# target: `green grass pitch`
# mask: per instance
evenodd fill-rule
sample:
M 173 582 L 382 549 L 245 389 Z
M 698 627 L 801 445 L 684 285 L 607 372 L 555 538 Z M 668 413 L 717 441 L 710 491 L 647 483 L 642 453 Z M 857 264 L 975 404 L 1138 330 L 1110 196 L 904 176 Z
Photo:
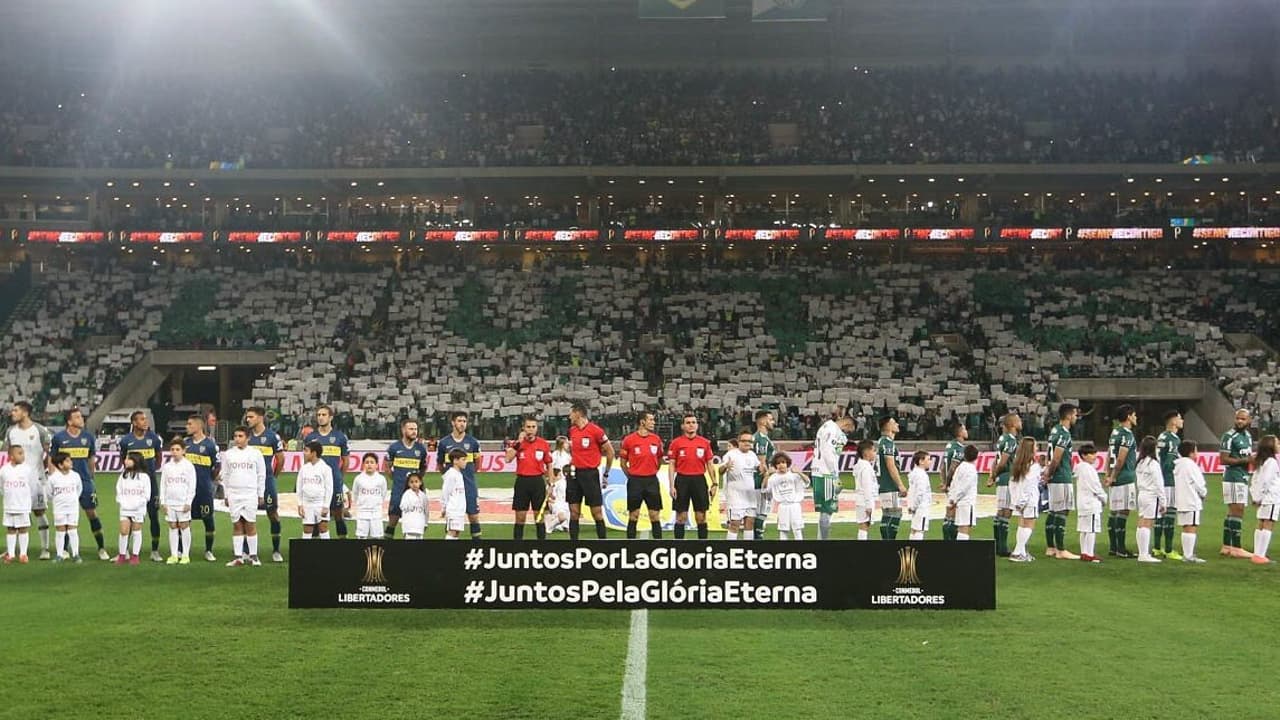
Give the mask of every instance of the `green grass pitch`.
M 1223 510 L 1214 477 L 1198 547 L 1208 564 L 1143 566 L 1129 560 L 1095 566 L 1045 559 L 1029 565 L 999 564 L 997 612 L 864 611 L 665 611 L 649 613 L 648 716 L 653 718 L 746 715 L 758 718 L 916 717 L 1273 718 L 1278 713 L 1275 653 L 1280 640 L 1280 569 L 1218 558 Z M 191 566 L 120 567 L 93 559 L 93 538 L 81 520 L 83 566 L 38 562 L 0 567 L 5 672 L 0 674 L 0 718 L 254 718 L 377 717 L 385 720 L 443 715 L 467 718 L 617 718 L 631 614 L 615 611 L 288 611 L 285 566 L 233 569 L 195 559 Z M 111 477 L 98 480 L 108 549 L 114 552 L 116 523 Z M 222 515 L 215 553 L 227 560 L 230 527 Z M 509 487 L 510 477 L 488 476 L 481 484 Z M 285 538 L 299 534 L 297 519 L 285 519 Z M 1042 524 L 1032 543 L 1037 556 L 1044 554 Z M 983 519 L 976 537 L 990 538 L 991 522 Z M 1251 548 L 1254 519 L 1248 514 L 1245 545 Z M 849 538 L 853 526 L 840 524 L 835 533 Z M 197 523 L 194 546 L 202 548 L 202 531 Z M 1075 548 L 1074 519 L 1067 537 Z

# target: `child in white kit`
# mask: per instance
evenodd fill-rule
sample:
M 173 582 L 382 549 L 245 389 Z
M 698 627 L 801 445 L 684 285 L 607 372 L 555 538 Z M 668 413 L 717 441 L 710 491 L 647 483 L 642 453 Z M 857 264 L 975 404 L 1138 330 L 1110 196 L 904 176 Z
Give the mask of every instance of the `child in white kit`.
M 161 467 L 160 498 L 161 509 L 169 526 L 169 539 L 170 553 L 166 564 L 189 564 L 191 543 L 191 511 L 197 483 L 194 464 L 185 457 L 185 442 L 176 438 L 169 444 L 170 460 Z
M 352 482 L 352 500 L 356 517 L 356 539 L 382 538 L 384 531 L 382 521 L 384 507 L 388 498 L 388 490 L 387 479 L 378 470 L 378 457 L 372 453 L 367 453 L 363 459 L 363 470 Z
M 21 445 L 11 444 L 8 449 L 9 462 L 0 471 L 0 491 L 3 495 L 4 505 L 4 524 L 6 528 L 6 553 L 2 559 L 6 565 L 16 560 L 25 565 L 28 561 L 30 518 L 33 506 L 33 496 L 39 489 L 38 480 L 33 470 L 24 464 L 25 452 Z
M 553 467 L 554 480 L 551 485 L 546 504 L 547 509 L 543 519 L 547 534 L 559 531 L 567 531 L 570 512 L 566 497 L 566 490 L 567 484 L 563 467 Z
M 786 539 L 789 532 L 794 540 L 803 540 L 804 519 L 801 504 L 805 495 L 805 490 L 810 484 L 809 478 L 802 473 L 791 471 L 791 458 L 786 453 L 777 453 L 771 460 L 771 469 L 762 482 L 763 488 L 767 488 L 772 498 L 777 504 L 777 526 L 779 533 L 779 539 Z
M 913 456 L 913 466 L 908 477 L 908 489 L 907 506 L 912 514 L 910 540 L 922 540 L 928 532 L 932 497 L 932 490 L 928 473 L 924 465 L 929 459 L 929 453 L 922 451 L 917 451 Z
M 68 454 L 61 452 L 53 454 L 50 459 L 53 470 L 48 476 L 48 483 L 56 533 L 56 539 L 54 559 L 58 561 L 69 559 L 80 563 L 79 550 L 78 519 L 80 514 L 79 501 L 80 495 L 83 491 L 83 483 L 78 473 L 72 470 L 73 462 Z M 69 553 L 63 549 L 69 546 Z
M 124 460 L 124 468 L 116 484 L 116 495 L 120 518 L 119 553 L 115 562 L 119 565 L 128 564 L 136 565 L 140 563 L 140 552 L 142 544 L 142 524 L 146 518 L 148 504 L 151 497 L 151 480 L 146 471 L 145 458 L 139 453 L 129 453 Z M 132 541 L 132 550 L 130 553 L 130 541 Z
M 443 506 L 441 516 L 446 522 L 446 540 L 457 540 L 466 522 L 466 503 L 462 472 L 468 461 L 468 453 L 460 449 L 454 449 L 447 456 L 450 466 L 443 476 L 441 501 Z
M 423 487 L 421 475 L 415 472 L 408 475 L 406 481 L 407 487 L 401 498 L 401 516 L 400 523 L 406 539 L 419 540 L 423 538 L 428 521 L 428 512 L 429 500 L 426 492 Z

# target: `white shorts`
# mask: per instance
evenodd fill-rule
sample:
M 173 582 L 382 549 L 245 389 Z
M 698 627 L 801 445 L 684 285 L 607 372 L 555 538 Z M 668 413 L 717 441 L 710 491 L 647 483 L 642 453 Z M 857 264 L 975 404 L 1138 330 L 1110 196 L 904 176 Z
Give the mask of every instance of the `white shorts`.
M 234 502 L 229 502 L 229 510 L 232 522 L 241 521 L 255 523 L 257 516 L 257 504 L 256 499 L 252 501 L 235 500 Z
M 570 509 L 568 503 L 563 501 L 554 503 L 550 507 L 550 512 L 546 514 L 556 517 L 567 517 L 570 513 Z
M 1075 509 L 1074 488 L 1070 483 L 1048 483 L 1049 497 L 1049 508 L 1050 512 L 1069 512 Z
M 859 498 L 853 512 L 853 522 L 857 524 L 869 524 L 873 522 L 874 505 L 874 501 L 864 501 Z
M 53 523 L 55 527 L 62 526 L 78 527 L 79 511 L 73 511 L 66 513 L 55 513 Z
M 43 511 L 47 509 L 48 489 L 41 484 L 35 487 L 32 492 L 32 511 Z
M 879 493 L 878 498 L 882 511 L 887 510 L 899 509 L 904 506 L 905 500 L 897 491 Z
M 4 512 L 4 524 L 6 528 L 29 528 L 31 524 L 30 517 L 30 513 L 14 513 Z
M 1164 502 L 1164 495 L 1162 491 L 1160 494 L 1140 493 L 1137 498 L 1137 507 L 1140 518 L 1152 520 L 1156 519 L 1162 515 L 1165 507 Z
M 328 507 L 324 505 L 304 505 L 302 507 L 302 525 L 316 525 L 327 520 L 324 516 Z
M 1248 484 L 1240 482 L 1223 482 L 1223 488 L 1224 504 L 1249 504 Z
M 1012 500 L 1013 494 L 1011 485 L 1004 485 L 996 487 L 996 505 L 998 510 L 1014 509 L 1014 505 Z
M 922 512 L 917 512 L 912 515 L 910 531 L 916 532 L 927 533 L 929 528 L 930 514 L 928 508 L 921 508 Z
M 171 508 L 166 511 L 165 521 L 169 523 L 176 523 L 191 522 L 192 516 L 189 508 L 186 512 Z
M 1258 506 L 1257 515 L 1257 519 L 1261 521 L 1265 520 L 1274 522 L 1280 520 L 1280 504 L 1263 504 Z
M 451 531 L 462 532 L 466 526 L 467 519 L 465 514 L 458 514 L 454 515 L 446 515 L 446 530 Z
M 1131 510 L 1137 509 L 1137 489 L 1135 484 L 1130 484 L 1126 485 L 1114 485 L 1107 489 L 1108 499 L 1108 507 L 1112 512 Z
M 1174 500 L 1175 494 L 1173 486 L 1164 486 L 1165 506 L 1166 510 L 1176 507 L 1174 505 Z
M 793 532 L 804 528 L 804 519 L 800 503 L 779 503 L 777 510 L 777 527 L 779 531 L 788 532 Z
M 1177 522 L 1179 526 L 1196 526 L 1200 525 L 1201 515 L 1201 511 L 1177 511 Z
M 976 511 L 973 504 L 965 503 L 958 503 L 955 507 L 955 517 L 954 522 L 957 527 L 971 527 L 976 526 Z
M 1039 515 L 1039 502 L 1037 501 L 1027 503 L 1020 511 L 1015 507 L 1013 515 L 1023 519 L 1036 519 Z
M 136 523 L 142 523 L 145 519 L 147 514 L 145 508 L 133 511 L 127 511 L 121 510 L 120 515 L 120 520 L 129 520 Z
M 1097 533 L 1101 531 L 1101 513 L 1093 513 L 1089 514 L 1080 514 L 1077 519 L 1077 532 L 1082 533 Z
M 356 521 L 356 538 L 361 539 L 378 538 L 382 537 L 384 529 L 381 518 L 358 518 Z
M 757 510 L 755 506 L 749 507 L 736 507 L 730 506 L 727 511 L 728 520 L 731 522 L 740 522 L 747 518 L 752 518 L 756 517 Z
M 732 520 L 736 512 L 738 520 L 749 515 L 754 517 L 760 504 L 760 494 L 750 482 L 734 482 L 726 484 L 725 492 L 726 502 Z
M 406 534 L 423 534 L 427 525 L 427 519 L 424 513 L 415 512 L 402 516 L 399 524 L 402 530 Z

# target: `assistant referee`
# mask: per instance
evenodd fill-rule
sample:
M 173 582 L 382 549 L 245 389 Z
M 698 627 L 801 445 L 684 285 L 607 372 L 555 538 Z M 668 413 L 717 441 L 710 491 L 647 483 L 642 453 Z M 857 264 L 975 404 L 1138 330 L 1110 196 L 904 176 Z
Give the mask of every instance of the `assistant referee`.
M 706 515 L 717 489 L 714 484 L 708 486 L 706 475 L 715 454 L 710 441 L 698 434 L 699 423 L 695 415 L 687 412 L 682 421 L 682 435 L 672 440 L 669 447 L 669 455 L 674 465 L 675 477 L 670 491 L 676 515 L 674 533 L 676 539 L 684 539 L 689 507 L 693 506 L 699 540 L 708 538 Z
M 566 498 L 570 511 L 569 529 L 570 539 L 576 541 L 579 536 L 581 504 L 585 502 L 590 509 L 595 522 L 597 538 L 603 539 L 607 536 L 603 513 L 602 491 L 607 483 L 607 477 L 612 468 L 615 456 L 613 448 L 603 429 L 590 421 L 587 407 L 581 403 L 573 403 L 569 415 L 570 426 L 569 433 L 572 463 L 574 470 L 573 477 L 566 479 Z M 606 460 L 603 478 L 598 467 L 603 456 Z

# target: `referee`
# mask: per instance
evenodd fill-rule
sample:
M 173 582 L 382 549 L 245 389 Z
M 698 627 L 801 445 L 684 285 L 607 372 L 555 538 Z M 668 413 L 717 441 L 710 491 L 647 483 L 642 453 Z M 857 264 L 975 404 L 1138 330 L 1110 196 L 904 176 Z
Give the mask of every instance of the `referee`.
M 698 434 L 699 422 L 694 414 L 686 413 L 682 421 L 682 435 L 672 440 L 669 447 L 669 454 L 674 466 L 675 474 L 673 485 L 670 490 L 676 515 L 674 529 L 675 539 L 684 539 L 689 507 L 693 506 L 699 540 L 708 538 L 706 515 L 717 489 L 714 484 L 709 487 L 706 476 L 714 455 L 710 441 Z
M 576 541 L 579 536 L 581 505 L 584 501 L 590 509 L 595 522 L 597 538 L 602 539 L 606 537 L 602 493 L 614 461 L 614 451 L 604 430 L 590 421 L 586 406 L 581 403 L 573 403 L 569 415 L 569 437 L 574 475 L 566 481 L 566 497 L 570 512 L 569 529 L 570 539 Z M 599 469 L 602 453 L 606 461 L 603 479 Z
M 654 414 L 648 411 L 642 411 L 637 418 L 637 430 L 623 438 L 620 449 L 620 466 L 627 476 L 627 508 L 629 515 L 626 534 L 628 539 L 636 539 L 641 504 L 646 506 L 651 525 L 651 531 L 653 539 L 662 539 L 662 529 L 660 515 L 662 500 L 657 474 L 661 460 L 664 456 L 662 440 L 653 432 L 656 426 Z
M 536 532 L 539 540 L 546 540 L 546 525 L 538 520 L 539 512 L 546 502 L 549 486 L 553 483 L 552 464 L 552 451 L 546 440 L 538 436 L 538 421 L 530 416 L 523 419 L 521 435 L 505 449 L 506 462 L 516 461 L 516 475 L 514 487 L 512 508 L 514 512 L 513 540 L 523 540 L 528 511 L 534 511 Z

